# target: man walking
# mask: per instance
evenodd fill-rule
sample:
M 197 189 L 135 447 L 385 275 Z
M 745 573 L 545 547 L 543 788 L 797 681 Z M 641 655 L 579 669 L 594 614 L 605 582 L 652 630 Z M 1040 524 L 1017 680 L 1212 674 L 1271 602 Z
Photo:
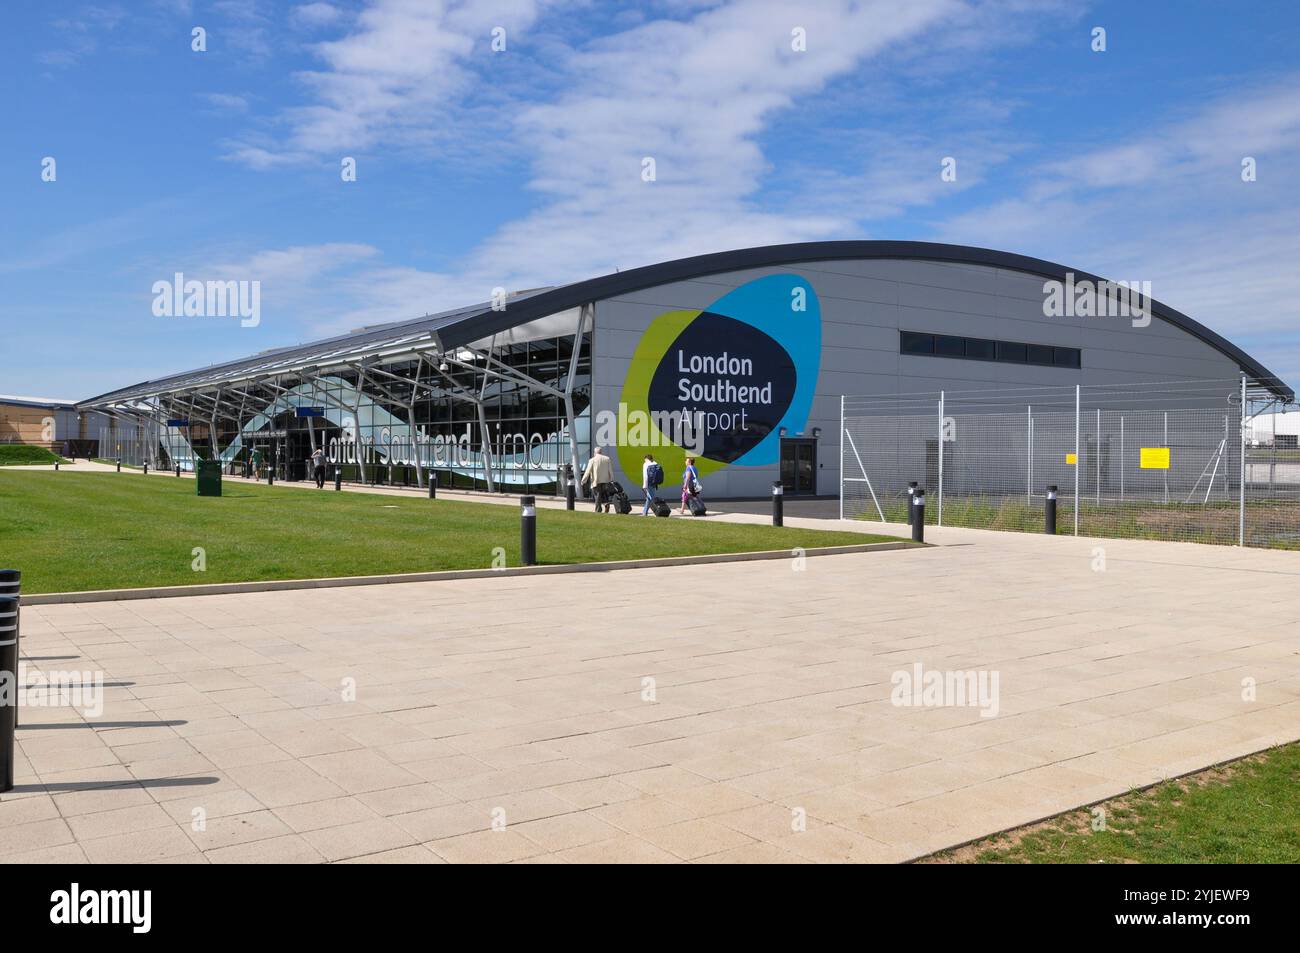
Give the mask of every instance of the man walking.
M 653 500 L 657 493 L 658 487 L 663 483 L 664 475 L 662 467 L 651 454 L 645 454 L 643 464 L 642 487 L 645 499 L 643 507 L 642 516 L 649 516 Z
M 314 478 L 318 489 L 323 489 L 325 481 L 325 459 L 323 451 L 319 446 L 313 452 L 310 458 Z
M 582 475 L 581 484 L 591 486 L 594 495 L 596 512 L 609 512 L 609 499 L 612 492 L 613 473 L 612 462 L 604 454 L 600 447 L 596 447 Z

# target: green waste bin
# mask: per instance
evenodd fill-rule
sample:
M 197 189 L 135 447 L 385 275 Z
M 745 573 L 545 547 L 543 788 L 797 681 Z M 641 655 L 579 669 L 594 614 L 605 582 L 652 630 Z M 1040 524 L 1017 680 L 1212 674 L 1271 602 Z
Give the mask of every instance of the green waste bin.
M 220 461 L 200 460 L 197 465 L 197 478 L 196 483 L 198 496 L 213 496 L 220 497 L 222 493 L 222 467 Z

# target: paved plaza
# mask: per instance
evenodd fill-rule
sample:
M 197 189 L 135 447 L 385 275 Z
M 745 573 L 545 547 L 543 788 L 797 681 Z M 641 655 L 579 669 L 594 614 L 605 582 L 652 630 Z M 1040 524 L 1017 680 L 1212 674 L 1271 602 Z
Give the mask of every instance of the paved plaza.
M 18 790 L 0 797 L 0 859 L 9 862 L 676 862 L 903 861 L 1300 736 L 1300 629 L 1293 620 L 1300 554 L 1181 544 L 1078 539 L 947 529 L 928 532 L 929 549 L 690 567 L 29 607 L 22 614 L 27 683 L 61 672 L 103 673 L 104 713 L 88 720 L 69 706 L 21 710 Z M 996 706 L 892 702 L 898 673 L 910 674 L 921 671 L 996 674 Z

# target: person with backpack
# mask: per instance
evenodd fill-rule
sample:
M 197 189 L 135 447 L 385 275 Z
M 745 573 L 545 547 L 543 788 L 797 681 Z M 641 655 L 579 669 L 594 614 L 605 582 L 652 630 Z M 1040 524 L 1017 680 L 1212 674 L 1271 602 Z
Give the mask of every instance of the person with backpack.
M 690 499 L 699 495 L 702 488 L 699 479 L 699 475 L 695 465 L 695 457 L 687 456 L 685 460 L 685 468 L 683 476 L 681 499 L 681 515 L 686 515 Z
M 654 460 L 653 454 L 646 454 L 644 458 L 642 487 L 645 498 L 642 515 L 646 516 L 650 515 L 651 508 L 658 489 L 664 481 L 664 474 L 662 466 Z

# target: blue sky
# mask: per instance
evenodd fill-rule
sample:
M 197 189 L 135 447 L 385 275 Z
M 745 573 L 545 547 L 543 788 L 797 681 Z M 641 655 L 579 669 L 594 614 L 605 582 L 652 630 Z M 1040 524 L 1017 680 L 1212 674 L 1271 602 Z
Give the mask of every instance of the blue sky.
M 1225 334 L 1294 385 L 1300 382 L 1300 66 L 1295 55 L 1300 13 L 1293 3 L 868 0 L 657 0 L 626 4 L 554 0 L 269 2 L 265 0 L 61 0 L 9 10 L 1 36 L 5 149 L 0 150 L 0 274 L 4 351 L 0 393 L 81 398 L 154 376 L 358 327 L 486 299 L 493 289 L 553 284 L 684 255 L 782 241 L 865 237 L 952 241 L 1030 254 L 1115 278 L 1150 281 L 1154 296 Z M 180 270 L 189 278 L 261 281 L 261 322 L 154 317 L 151 286 Z M 957 158 L 957 181 L 940 181 L 942 157 Z M 341 181 L 342 157 L 356 158 L 357 182 Z M 1241 181 L 1244 156 L 1256 158 L 1258 180 Z M 1090 50 L 1094 26 L 1106 29 L 1106 52 Z M 655 157 L 657 181 L 641 181 L 644 156 Z M 41 181 L 43 158 L 56 159 L 56 181 Z M 206 30 L 206 52 L 191 50 L 193 28 Z M 792 29 L 806 31 L 806 51 L 791 50 Z M 493 29 L 504 28 L 505 50 L 491 49 Z

